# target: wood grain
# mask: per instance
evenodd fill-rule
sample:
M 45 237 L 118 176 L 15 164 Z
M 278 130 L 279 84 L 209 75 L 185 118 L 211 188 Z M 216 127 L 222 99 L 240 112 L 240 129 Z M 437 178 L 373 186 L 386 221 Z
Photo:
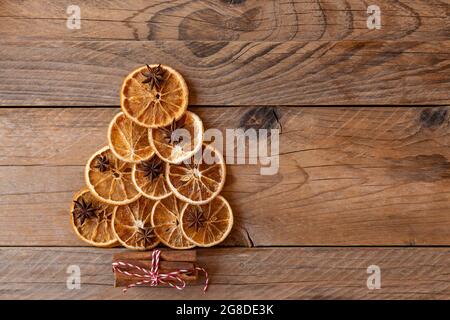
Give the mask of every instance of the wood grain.
M 216 49 L 215 42 L 183 41 L 62 41 L 12 41 L 0 42 L 0 66 L 2 73 L 0 80 L 0 105 L 7 106 L 116 106 L 119 101 L 119 92 L 123 78 L 133 69 L 145 63 L 165 63 L 179 70 L 187 80 L 190 91 L 190 105 L 370 105 L 374 104 L 405 105 L 425 105 L 448 104 L 450 100 L 450 40 L 436 41 L 289 41 L 285 42 L 237 41 L 225 42 L 223 47 Z
M 304 299 L 450 299 L 449 269 L 450 265 L 450 249 L 442 248 L 260 248 L 242 249 L 244 248 L 199 250 L 199 264 L 207 268 L 211 278 L 211 284 L 207 293 L 203 295 L 201 282 L 182 291 L 169 288 L 134 288 L 123 294 L 121 288 L 113 288 L 113 275 L 111 271 L 111 255 L 117 250 L 109 249 L 79 248 L 0 248 L 0 299 L 7 299 L 203 299 Z M 367 269 L 371 265 L 378 265 L 381 270 L 381 290 L 369 290 L 366 285 L 368 276 Z M 81 276 L 81 289 L 69 290 L 66 285 L 68 275 L 67 268 L 71 265 L 80 266 Z
M 450 245 L 450 161 L 449 111 L 447 107 L 425 108 L 382 108 L 354 107 L 350 108 L 294 107 L 232 107 L 226 108 L 204 107 L 191 109 L 202 117 L 206 128 L 217 128 L 223 132 L 226 128 L 278 128 L 282 130 L 280 138 L 280 167 L 278 173 L 270 176 L 260 174 L 261 165 L 244 164 L 228 165 L 227 181 L 223 194 L 230 202 L 235 214 L 235 226 L 225 245 L 251 246 L 348 245 Z M 0 245 L 67 245 L 78 246 L 83 245 L 72 232 L 68 220 L 68 210 L 73 193 L 83 186 L 84 163 L 97 149 L 106 144 L 106 133 L 108 124 L 118 110 L 105 108 L 15 109 L 0 109 L 0 218 Z
M 76 1 L 81 10 L 81 30 L 71 30 L 66 27 L 68 1 L 29 0 L 25 1 L 0 0 L 0 39 L 5 40 L 129 40 L 173 40 L 224 41 L 211 45 L 218 50 L 229 41 L 306 41 L 323 40 L 327 41 L 340 40 L 448 40 L 448 1 L 431 1 L 421 0 L 409 1 L 377 0 L 376 4 L 381 8 L 382 30 L 369 30 L 366 24 L 368 3 L 362 0 L 349 0 L 259 1 L 255 0 L 239 1 L 194 1 L 190 0 L 172 1 L 159 0 L 150 2 L 142 0 L 108 1 L 99 2 L 83 0 Z
M 0 299 L 394 299 L 450 299 L 450 248 L 417 248 L 413 246 L 450 246 L 450 110 L 450 33 L 448 0 L 376 1 L 381 10 L 382 30 L 367 30 L 367 2 L 363 0 L 241 0 L 237 1 L 175 0 L 76 1 L 81 9 L 81 30 L 67 29 L 67 0 L 0 0 L 0 130 Z M 211 273 L 211 288 L 205 296 L 200 282 L 181 292 L 170 288 L 136 288 L 123 295 L 121 288 L 113 288 L 112 256 L 125 250 L 88 248 L 72 232 L 67 214 L 73 193 L 83 186 L 83 166 L 92 153 L 106 144 L 106 129 L 117 109 L 122 78 L 140 64 L 161 62 L 180 70 L 190 87 L 190 105 L 204 106 L 191 108 L 202 117 L 206 128 L 280 129 L 279 171 L 274 175 L 261 175 L 262 163 L 252 164 L 247 154 L 243 165 L 228 164 L 224 196 L 229 200 L 235 215 L 234 229 L 221 248 L 198 250 L 198 262 Z M 381 290 L 369 290 L 366 285 L 368 265 L 381 267 Z M 68 266 L 81 267 L 81 290 L 67 290 Z M 305 247 L 301 246 L 359 246 L 406 246 L 401 248 L 353 247 Z M 373 105 L 390 107 L 360 107 Z

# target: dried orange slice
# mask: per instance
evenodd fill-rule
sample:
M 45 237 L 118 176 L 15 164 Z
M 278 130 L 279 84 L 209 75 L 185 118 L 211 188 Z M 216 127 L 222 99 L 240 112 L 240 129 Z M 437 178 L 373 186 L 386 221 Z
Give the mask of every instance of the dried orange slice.
M 84 189 L 75 194 L 71 207 L 70 213 L 71 224 L 75 232 L 80 239 L 92 245 L 99 247 L 111 247 L 116 246 L 118 242 L 113 231 L 112 224 L 112 220 L 113 212 L 116 207 L 112 205 L 102 202 L 92 195 L 88 189 Z
M 178 121 L 174 121 L 168 126 L 155 129 L 149 130 L 149 138 L 151 146 L 156 152 L 160 158 L 169 163 L 179 163 L 193 156 L 201 147 L 203 139 L 203 125 L 201 119 L 194 113 L 187 111 Z
M 219 152 L 210 145 L 203 145 L 201 149 L 191 158 L 179 164 L 168 164 L 166 171 L 166 175 L 168 184 L 175 196 L 184 201 L 193 204 L 206 204 L 219 194 L 223 187 L 226 175 L 226 170 L 223 157 Z
M 169 197 L 158 201 L 153 208 L 151 219 L 152 225 L 156 234 L 157 234 L 162 243 L 173 249 L 189 249 L 195 247 L 193 243 L 186 239 L 182 232 L 180 219 L 182 210 L 187 204 L 177 199 L 175 196 L 172 195 Z
M 188 88 L 183 78 L 176 70 L 164 65 L 148 65 L 138 68 L 133 71 L 124 79 L 121 91 L 121 107 L 125 115 L 141 126 L 152 128 L 167 126 L 172 123 L 172 121 L 180 118 L 186 110 L 188 103 Z
M 154 229 L 151 224 L 151 214 L 155 201 L 142 197 L 134 202 L 126 205 L 117 207 L 113 216 L 113 230 L 119 242 L 126 248 L 138 250 L 145 250 L 154 248 L 160 242 L 154 231 Z
M 128 118 L 121 112 L 114 117 L 110 124 L 108 131 L 108 139 L 111 150 L 117 158 L 123 161 L 135 163 L 152 157 L 154 153 L 153 149 L 150 145 L 148 139 L 148 129 L 138 125 Z
M 89 160 L 85 169 L 85 179 L 88 187 L 92 194 L 104 202 L 117 205 L 123 205 L 134 201 L 140 197 L 141 195 L 136 189 L 132 181 L 132 170 L 133 164 L 122 161 L 115 157 L 109 147 L 107 146 L 96 152 Z
M 185 237 L 198 246 L 207 247 L 217 245 L 225 239 L 231 231 L 233 223 L 233 214 L 230 206 L 223 196 L 218 196 L 206 205 L 195 205 L 189 204 L 183 208 L 181 215 L 182 227 L 182 231 Z
M 162 160 L 155 155 L 154 157 L 148 160 L 135 164 L 133 168 L 132 178 L 136 188 L 143 195 L 151 199 L 156 200 L 162 199 L 168 197 L 172 192 L 167 184 L 165 177 L 166 165 Z

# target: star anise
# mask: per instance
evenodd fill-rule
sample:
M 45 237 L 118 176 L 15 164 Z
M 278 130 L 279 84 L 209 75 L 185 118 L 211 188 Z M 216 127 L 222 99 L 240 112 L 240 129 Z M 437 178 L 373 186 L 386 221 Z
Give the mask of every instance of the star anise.
M 159 159 L 155 159 L 157 160 L 151 160 L 142 162 L 142 171 L 144 172 L 144 176 L 150 180 L 151 181 L 158 177 L 162 174 L 163 170 L 163 164 L 161 160 Z
M 164 131 L 164 141 L 168 144 L 172 144 L 177 145 L 180 137 L 174 135 L 174 131 L 178 129 L 182 129 L 186 127 L 185 126 L 186 116 L 181 117 L 178 121 L 173 120 L 173 121 L 170 126 L 161 129 Z
M 74 203 L 74 211 L 75 219 L 79 219 L 81 226 L 85 221 L 86 219 L 90 219 L 96 216 L 97 207 L 96 209 L 92 204 L 93 203 L 88 203 L 83 199 L 79 200 L 75 200 Z
M 103 172 L 109 169 L 109 161 L 107 157 L 103 155 L 100 155 L 96 160 L 96 164 L 93 166 L 101 172 Z
M 152 227 L 142 227 L 144 228 L 139 227 L 136 236 L 137 241 L 139 242 L 143 241 L 144 243 L 144 247 L 148 246 L 146 245 L 148 244 L 152 244 L 153 242 L 153 240 L 156 236 Z
M 141 82 L 145 84 L 148 83 L 151 90 L 154 86 L 155 87 L 160 90 L 161 85 L 164 80 L 164 76 L 165 70 L 159 65 L 156 67 L 152 68 L 148 65 L 146 65 L 147 67 L 147 71 L 142 71 L 141 74 L 147 78 Z
M 200 207 L 196 206 L 195 208 L 188 212 L 190 213 L 187 218 L 187 223 L 189 228 L 194 228 L 196 232 L 198 232 L 200 228 L 204 226 L 205 225 L 207 220 L 206 219 L 204 215 L 203 211 Z

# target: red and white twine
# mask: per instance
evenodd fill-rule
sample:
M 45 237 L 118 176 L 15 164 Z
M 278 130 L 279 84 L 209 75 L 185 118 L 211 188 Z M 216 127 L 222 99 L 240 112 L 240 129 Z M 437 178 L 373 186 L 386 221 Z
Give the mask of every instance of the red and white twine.
M 179 290 L 183 290 L 187 283 L 182 279 L 182 275 L 191 273 L 194 270 L 181 269 L 168 273 L 159 273 L 159 262 L 161 251 L 156 249 L 152 253 L 151 270 L 130 263 L 119 261 L 112 263 L 113 272 L 118 272 L 131 277 L 143 278 L 139 281 L 129 285 L 122 290 L 125 292 L 130 288 L 143 285 L 157 286 L 161 284 L 170 286 Z M 205 276 L 205 285 L 203 291 L 206 292 L 209 282 L 208 272 L 203 268 L 196 266 L 195 270 L 204 272 Z M 136 273 L 121 269 L 126 267 L 140 271 L 142 273 Z

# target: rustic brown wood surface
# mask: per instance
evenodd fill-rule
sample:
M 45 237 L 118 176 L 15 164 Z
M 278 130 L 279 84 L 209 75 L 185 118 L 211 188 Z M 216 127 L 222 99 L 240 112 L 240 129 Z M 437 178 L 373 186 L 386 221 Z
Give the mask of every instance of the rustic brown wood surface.
M 0 64 L 4 76 L 0 78 L 0 105 L 116 105 L 118 101 L 118 88 L 122 79 L 129 71 L 148 60 L 167 63 L 179 70 L 188 80 L 191 91 L 190 103 L 198 105 L 253 105 L 282 104 L 286 105 L 339 104 L 446 104 L 449 99 L 449 58 L 448 1 L 415 1 L 406 3 L 390 0 L 381 0 L 378 4 L 383 13 L 382 30 L 367 30 L 367 5 L 363 0 L 313 1 L 202 1 L 129 1 L 78 2 L 81 12 L 81 29 L 71 30 L 67 28 L 67 3 L 63 1 L 23 1 L 1 0 L 0 5 L 0 50 L 2 57 Z
M 218 50 L 230 41 L 266 41 L 361 40 L 448 40 L 448 0 L 436 1 L 409 1 L 377 0 L 375 4 L 382 10 L 382 31 L 370 32 L 366 26 L 368 3 L 362 0 L 305 0 L 300 2 L 291 0 L 281 2 L 272 0 L 222 1 L 194 1 L 190 0 L 172 1 L 158 0 L 154 1 L 132 0 L 99 2 L 82 0 L 75 2 L 80 6 L 82 21 L 81 29 L 67 32 L 66 22 L 68 15 L 66 9 L 68 5 L 67 1 L 29 0 L 24 1 L 8 0 L 1 0 L 0 39 L 7 40 L 114 40 L 171 40 L 224 41 L 213 46 Z
M 198 255 L 199 264 L 207 267 L 211 275 L 211 285 L 206 295 L 202 291 L 203 284 L 201 275 L 198 284 L 180 291 L 169 288 L 134 288 L 123 294 L 121 288 L 113 288 L 113 278 L 111 268 L 111 256 L 115 249 L 71 248 L 11 248 L 0 249 L 0 298 L 25 299 L 181 299 L 365 299 L 450 299 L 449 269 L 450 265 L 450 252 L 448 248 L 301 248 L 236 248 L 224 249 L 216 248 L 199 250 Z M 369 290 L 366 285 L 368 275 L 367 268 L 372 265 L 378 265 L 382 271 L 382 288 L 378 290 Z M 79 265 L 81 273 L 81 289 L 69 290 L 66 285 L 68 275 L 67 268 L 72 265 Z
M 415 1 L 406 3 L 390 0 L 381 0 L 378 4 L 383 13 L 382 30 L 367 30 L 367 4 L 361 0 L 284 2 L 274 1 L 151 1 L 104 1 L 100 3 L 80 0 L 81 28 L 75 30 L 67 29 L 67 3 L 63 1 L 23 1 L 1 0 L 0 5 L 0 50 L 2 57 L 0 64 L 4 76 L 0 78 L 0 105 L 10 106 L 53 105 L 116 105 L 118 101 L 118 88 L 124 76 L 130 71 L 148 60 L 164 62 L 176 68 L 186 77 L 191 89 L 190 103 L 198 105 L 255 105 L 282 104 L 286 105 L 341 104 L 446 104 L 449 99 L 449 58 L 448 1 Z
M 67 1 L 0 0 L 0 299 L 312 299 L 450 299 L 450 135 L 450 37 L 448 0 L 376 1 L 381 10 L 381 30 L 368 30 L 366 0 L 241 1 L 143 1 L 78 1 L 81 11 L 81 29 L 67 29 Z M 190 108 L 202 117 L 206 128 L 280 129 L 279 171 L 274 175 L 261 175 L 262 164 L 251 164 L 247 155 L 244 164 L 228 164 L 224 196 L 229 200 L 235 215 L 234 229 L 222 247 L 199 250 L 197 260 L 210 271 L 212 284 L 207 295 L 203 295 L 200 283 L 181 292 L 170 288 L 138 288 L 123 295 L 121 288 L 113 288 L 112 255 L 122 250 L 89 248 L 76 237 L 69 226 L 68 211 L 73 193 L 83 186 L 84 163 L 96 150 L 107 144 L 106 130 L 110 120 L 118 112 L 119 90 L 123 76 L 139 65 L 162 62 L 182 72 L 190 88 Z M 369 290 L 366 285 L 369 265 L 381 267 L 382 290 Z M 82 281 L 80 290 L 67 290 L 68 266 L 80 265 Z M 402 246 L 394 248 L 369 246 Z
M 246 160 L 247 165 L 228 165 L 227 182 L 223 194 L 231 202 L 236 218 L 235 228 L 225 244 L 242 246 L 301 245 L 450 245 L 450 166 L 449 113 L 447 107 L 423 108 L 333 108 L 309 107 L 249 108 L 245 107 L 215 108 L 191 108 L 203 118 L 206 128 L 216 128 L 224 132 L 226 128 L 281 128 L 279 171 L 274 175 L 260 175 L 261 165 L 252 165 Z M 0 109 L 0 173 L 3 178 L 0 188 L 1 211 L 4 218 L 0 226 L 0 243 L 4 245 L 82 245 L 71 230 L 67 213 L 73 193 L 84 185 L 84 166 L 90 155 L 107 143 L 106 136 L 108 123 L 119 110 L 110 108 L 19 109 Z M 33 231 L 24 236 L 20 230 L 24 229 Z

